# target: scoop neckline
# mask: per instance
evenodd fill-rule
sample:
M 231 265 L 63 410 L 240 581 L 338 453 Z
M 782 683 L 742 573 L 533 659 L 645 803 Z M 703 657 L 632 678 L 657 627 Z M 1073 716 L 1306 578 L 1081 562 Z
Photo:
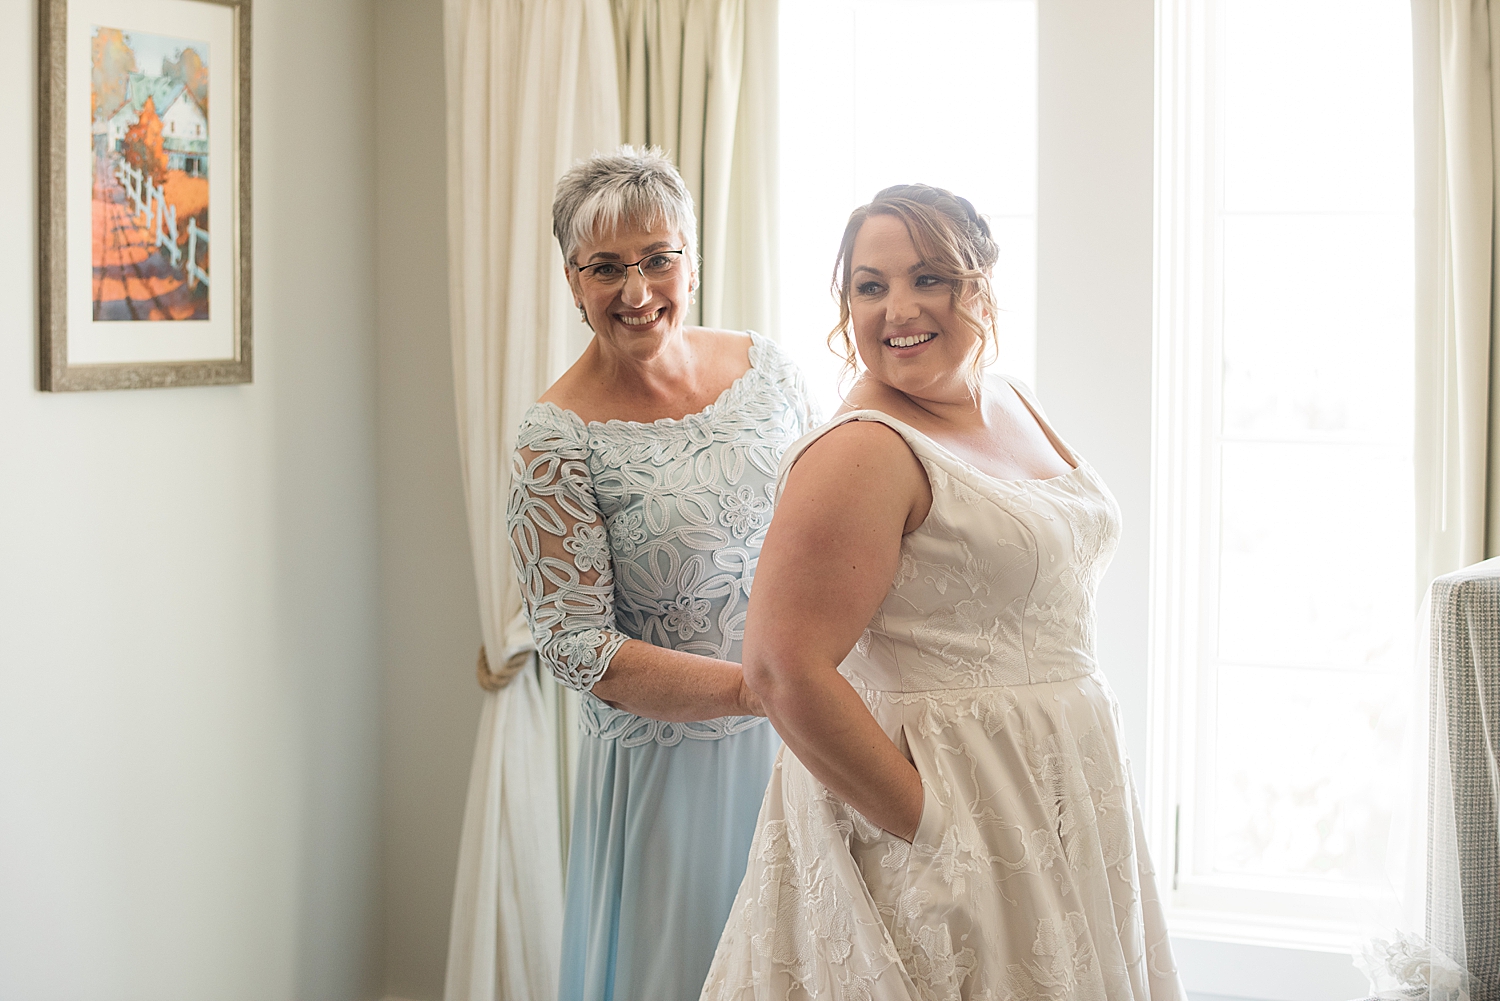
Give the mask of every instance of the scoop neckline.
M 857 420 L 859 414 L 874 414 L 893 422 L 925 441 L 936 451 L 966 471 L 989 483 L 1020 487 L 1025 485 L 1054 483 L 1063 480 L 1084 469 L 1088 463 L 1069 446 L 1063 445 L 1074 460 L 1068 471 L 1048 477 L 1010 478 L 997 477 L 978 468 L 923 431 L 885 412 L 871 408 L 866 408 L 841 415 L 835 419 L 841 424 L 853 419 Z M 1066 462 L 1069 457 L 1057 449 L 1059 456 Z M 1053 442 L 1049 434 L 1049 440 L 1056 448 L 1058 442 Z M 1050 430 L 1043 424 L 1044 433 Z
M 551 401 L 538 401 L 533 407 L 549 408 L 577 425 L 587 428 L 609 428 L 613 427 L 667 429 L 710 419 L 749 378 L 760 369 L 764 353 L 762 336 L 752 330 L 745 330 L 751 340 L 749 351 L 750 366 L 702 410 L 677 418 L 665 417 L 649 422 L 642 422 L 612 418 L 602 421 L 585 421 L 573 411 L 559 406 Z

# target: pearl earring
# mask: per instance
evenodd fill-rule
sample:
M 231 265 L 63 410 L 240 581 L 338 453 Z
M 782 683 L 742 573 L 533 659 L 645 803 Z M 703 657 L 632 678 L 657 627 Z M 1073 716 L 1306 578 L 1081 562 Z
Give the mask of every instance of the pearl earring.
M 580 313 L 580 318 L 582 322 L 587 323 L 588 319 L 586 308 L 580 303 L 576 303 Z

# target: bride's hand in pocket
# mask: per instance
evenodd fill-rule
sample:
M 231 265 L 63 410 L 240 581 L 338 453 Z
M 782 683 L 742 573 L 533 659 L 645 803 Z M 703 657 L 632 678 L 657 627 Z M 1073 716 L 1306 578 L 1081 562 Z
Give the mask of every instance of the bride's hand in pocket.
M 928 807 L 928 798 L 931 794 L 913 765 L 912 770 L 917 777 L 914 794 L 903 797 L 907 800 L 902 806 L 901 812 L 904 822 L 897 828 L 886 828 L 891 834 L 909 843 L 914 843 L 921 826 L 922 819 Z

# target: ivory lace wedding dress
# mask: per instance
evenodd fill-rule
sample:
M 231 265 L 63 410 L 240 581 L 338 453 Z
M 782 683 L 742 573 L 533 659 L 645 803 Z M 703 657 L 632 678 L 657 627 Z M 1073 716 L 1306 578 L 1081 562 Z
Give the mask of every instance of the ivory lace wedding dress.
M 1035 1001 L 1161 1001 L 1185 997 L 1174 968 L 1122 741 L 1116 703 L 1094 658 L 1095 590 L 1118 541 L 1119 509 L 1100 477 L 1052 434 L 1035 405 L 1027 402 L 1073 470 L 1046 480 L 997 480 L 978 471 L 923 434 L 879 411 L 853 411 L 791 446 L 781 464 L 781 485 L 797 456 L 829 429 L 854 420 L 880 421 L 900 433 L 925 468 L 934 498 L 930 514 L 901 544 L 900 565 L 888 596 L 840 668 L 892 740 L 907 753 L 922 776 L 925 801 L 912 844 L 880 830 L 829 792 L 788 750 L 780 753 L 763 803 L 745 875 L 703 991 L 705 1001 L 844 999 L 864 1001 Z

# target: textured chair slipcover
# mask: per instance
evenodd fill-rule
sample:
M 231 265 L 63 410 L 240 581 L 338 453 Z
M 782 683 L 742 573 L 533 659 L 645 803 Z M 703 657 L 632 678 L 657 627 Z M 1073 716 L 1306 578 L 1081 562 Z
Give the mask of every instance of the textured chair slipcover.
M 1492 559 L 1436 579 L 1431 588 L 1433 684 L 1432 723 L 1433 814 L 1429 819 L 1430 831 L 1443 822 L 1441 770 L 1446 766 L 1451 776 L 1452 839 L 1432 838 L 1434 850 L 1428 862 L 1428 941 L 1469 968 L 1471 1001 L 1500 1001 L 1500 831 L 1497 827 L 1500 739 L 1500 559 Z M 1440 744 L 1445 733 L 1447 756 Z
M 1399 943 L 1380 943 L 1389 949 L 1374 972 L 1389 987 L 1367 1001 L 1500 1001 L 1500 559 L 1491 559 L 1435 579 L 1429 590 L 1428 687 L 1425 880 L 1425 938 L 1406 937 Z

